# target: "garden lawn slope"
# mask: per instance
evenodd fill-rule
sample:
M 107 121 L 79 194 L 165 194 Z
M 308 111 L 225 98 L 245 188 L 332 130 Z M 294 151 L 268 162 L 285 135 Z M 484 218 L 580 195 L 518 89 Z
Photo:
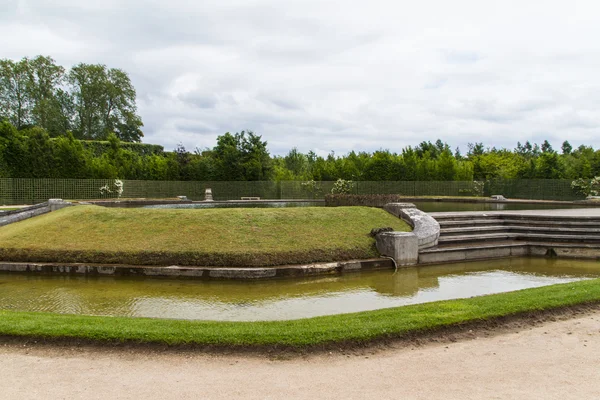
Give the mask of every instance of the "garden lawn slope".
M 372 228 L 391 227 L 400 231 L 409 231 L 410 227 L 404 222 L 380 209 L 363 207 L 255 209 L 221 209 L 199 210 L 106 208 L 97 206 L 78 206 L 67 208 L 0 228 L 0 259 L 6 261 L 57 262 L 76 262 L 118 264 L 157 265 L 240 266 L 267 266 L 370 258 L 378 256 L 373 239 L 369 235 Z

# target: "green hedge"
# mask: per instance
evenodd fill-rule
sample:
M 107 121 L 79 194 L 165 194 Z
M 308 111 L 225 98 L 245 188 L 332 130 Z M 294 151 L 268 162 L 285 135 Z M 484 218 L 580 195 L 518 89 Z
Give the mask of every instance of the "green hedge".
M 129 150 L 138 154 L 141 156 L 156 155 L 162 155 L 164 152 L 164 147 L 160 145 L 142 143 L 120 142 L 120 146 L 122 149 Z M 90 150 L 94 156 L 98 157 L 107 152 L 110 147 L 110 143 L 107 141 L 102 141 L 80 140 L 84 148 Z
M 214 200 L 238 200 L 242 197 L 259 197 L 263 199 L 323 199 L 330 193 L 334 182 L 317 182 L 317 190 L 310 191 L 301 181 L 171 181 L 146 180 L 123 180 L 123 198 L 173 198 L 177 196 L 187 196 L 190 200 L 203 201 L 206 187 L 212 189 Z M 100 195 L 100 187 L 113 184 L 114 179 L 52 179 L 0 178 L 0 205 L 33 204 L 56 198 L 79 200 L 114 198 L 116 194 Z M 373 182 L 360 181 L 353 183 L 352 195 L 377 197 L 360 197 L 353 200 L 356 204 L 340 203 L 336 205 L 364 205 L 375 206 L 383 202 L 402 201 L 401 197 L 436 196 L 467 197 L 475 195 L 477 186 L 474 182 L 412 181 L 389 182 L 385 181 Z M 481 197 L 488 197 L 496 194 L 516 199 L 555 200 L 571 201 L 585 198 L 572 192 L 569 180 L 516 180 L 512 181 L 485 181 Z M 328 197 L 335 204 L 337 197 Z

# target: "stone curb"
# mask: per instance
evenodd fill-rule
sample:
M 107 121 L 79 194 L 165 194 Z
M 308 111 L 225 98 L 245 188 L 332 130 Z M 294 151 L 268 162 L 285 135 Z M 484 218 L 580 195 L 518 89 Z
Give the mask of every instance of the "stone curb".
M 30 218 L 73 205 L 72 203 L 64 201 L 61 199 L 49 199 L 48 201 L 24 208 L 7 212 L 0 216 L 0 226 L 3 226 L 17 222 Z
M 390 259 L 368 259 L 325 263 L 274 267 L 246 268 L 209 267 L 155 266 L 108 265 L 90 264 L 31 263 L 0 262 L 0 271 L 8 272 L 67 275 L 108 276 L 136 276 L 207 279 L 222 280 L 250 280 L 293 277 L 303 277 L 325 275 L 338 275 L 349 272 L 389 269 L 395 267 Z

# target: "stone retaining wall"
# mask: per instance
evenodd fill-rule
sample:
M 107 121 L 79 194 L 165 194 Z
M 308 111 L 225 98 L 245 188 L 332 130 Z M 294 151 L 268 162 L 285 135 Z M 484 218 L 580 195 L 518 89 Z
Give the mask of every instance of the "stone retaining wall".
M 250 268 L 232 268 L 220 267 L 144 266 L 116 265 L 41 263 L 0 262 L 0 271 L 8 272 L 68 275 L 113 276 L 141 276 L 164 277 L 181 277 L 201 279 L 221 279 L 248 280 L 285 277 L 298 277 L 322 275 L 335 275 L 347 272 L 366 270 L 389 269 L 393 268 L 393 262 L 388 259 L 370 259 L 317 264 L 272 267 Z
M 384 206 L 384 210 L 402 219 L 413 227 L 413 232 L 417 237 L 419 250 L 429 248 L 437 245 L 440 233 L 440 225 L 435 219 L 424 212 L 416 208 L 415 204 L 409 203 L 389 203 Z
M 64 201 L 61 199 L 51 199 L 46 202 L 17 210 L 10 211 L 3 213 L 0 217 L 0 226 L 3 226 L 30 218 L 73 205 L 72 203 Z

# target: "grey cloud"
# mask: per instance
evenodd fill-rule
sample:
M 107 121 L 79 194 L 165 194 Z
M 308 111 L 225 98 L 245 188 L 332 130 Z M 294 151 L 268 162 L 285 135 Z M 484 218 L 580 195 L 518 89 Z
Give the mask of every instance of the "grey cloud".
M 205 109 L 209 109 L 214 108 L 217 103 L 217 100 L 214 95 L 197 93 L 188 93 L 184 94 L 178 95 L 178 99 L 191 105 L 200 108 Z
M 188 133 L 203 133 L 210 132 L 214 131 L 214 127 L 208 124 L 203 123 L 198 121 L 184 121 L 176 123 L 175 128 L 178 130 Z
M 145 123 L 145 140 L 172 148 L 181 141 L 188 149 L 214 146 L 217 135 L 249 129 L 263 136 L 273 154 L 286 153 L 291 147 L 340 154 L 353 150 L 373 151 L 384 147 L 397 152 L 405 146 L 439 138 L 465 150 L 467 143 L 483 141 L 486 145 L 513 148 L 517 141 L 548 139 L 557 149 L 566 137 L 573 138 L 573 146 L 583 143 L 600 147 L 600 77 L 597 73 L 600 57 L 595 37 L 600 36 L 600 5 L 591 0 L 578 2 L 578 7 L 565 7 L 564 2 L 531 0 L 528 8 L 514 0 L 492 7 L 475 0 L 427 0 L 405 4 L 376 0 L 364 3 L 335 0 L 260 0 L 250 3 L 244 0 L 206 0 L 201 2 L 149 0 L 8 0 L 0 12 L 0 57 L 18 58 L 49 53 L 65 66 L 80 62 L 99 62 L 128 71 L 137 90 L 139 111 Z

